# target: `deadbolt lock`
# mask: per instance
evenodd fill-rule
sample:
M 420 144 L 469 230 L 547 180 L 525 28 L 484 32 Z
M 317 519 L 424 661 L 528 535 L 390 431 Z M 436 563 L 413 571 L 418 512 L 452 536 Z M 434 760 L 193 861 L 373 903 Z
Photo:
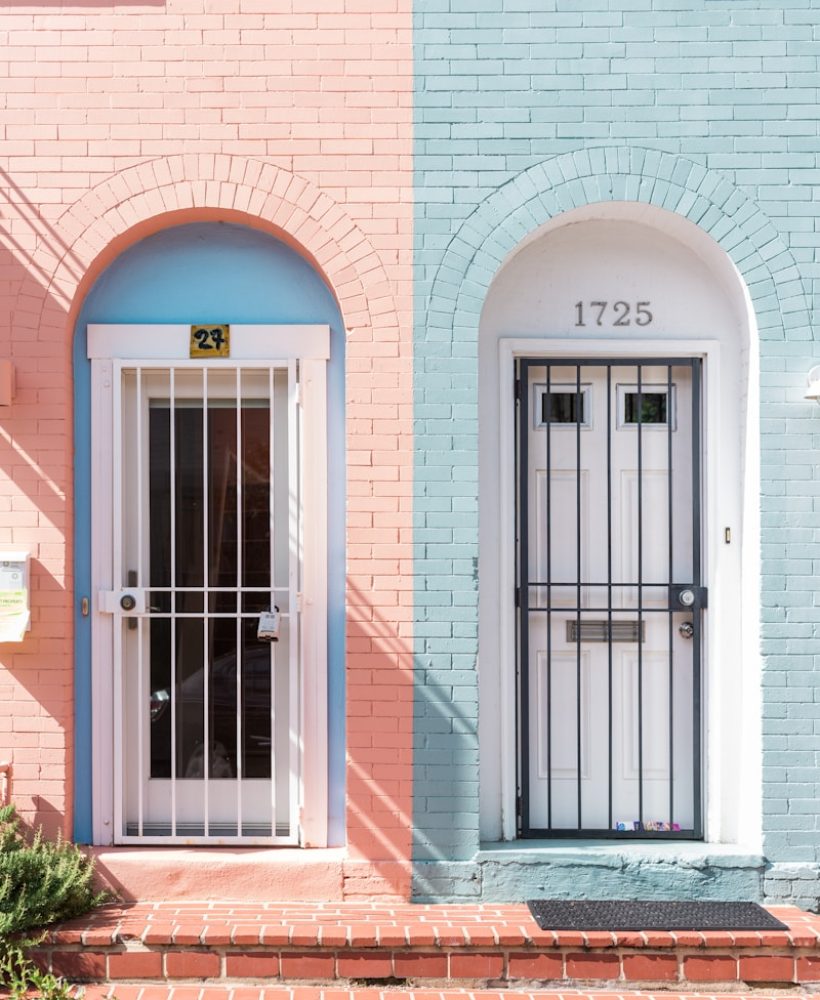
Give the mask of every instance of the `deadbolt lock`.
M 684 608 L 688 610 L 703 609 L 707 607 L 707 588 L 686 584 L 670 585 L 669 595 L 670 610 Z
M 135 596 L 125 592 L 120 599 L 120 606 L 122 610 L 128 612 L 132 611 L 136 608 L 137 602 Z

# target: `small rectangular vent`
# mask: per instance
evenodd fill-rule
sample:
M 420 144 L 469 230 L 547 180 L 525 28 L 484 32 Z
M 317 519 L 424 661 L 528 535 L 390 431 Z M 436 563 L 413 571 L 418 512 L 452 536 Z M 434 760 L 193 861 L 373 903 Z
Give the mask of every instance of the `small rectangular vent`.
M 568 643 L 588 642 L 625 642 L 636 643 L 645 641 L 645 622 L 629 621 L 587 620 L 579 622 L 574 620 L 566 622 L 566 639 Z

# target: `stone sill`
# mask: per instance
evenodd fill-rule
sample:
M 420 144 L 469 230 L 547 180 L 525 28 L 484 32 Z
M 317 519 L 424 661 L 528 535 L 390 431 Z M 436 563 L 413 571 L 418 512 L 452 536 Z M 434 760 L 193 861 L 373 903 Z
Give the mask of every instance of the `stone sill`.
M 558 841 L 533 839 L 482 844 L 474 860 L 479 863 L 488 862 L 526 864 L 579 865 L 612 868 L 633 864 L 674 864 L 694 867 L 761 868 L 767 863 L 762 854 L 741 845 L 684 841 L 644 841 L 640 842 L 589 840 Z

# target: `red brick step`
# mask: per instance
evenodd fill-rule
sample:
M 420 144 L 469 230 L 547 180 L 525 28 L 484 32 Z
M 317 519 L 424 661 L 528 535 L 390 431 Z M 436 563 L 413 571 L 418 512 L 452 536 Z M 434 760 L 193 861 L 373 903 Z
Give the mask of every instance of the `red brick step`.
M 100 982 L 321 983 L 345 985 L 357 981 L 395 986 L 447 985 L 485 987 L 530 983 L 634 989 L 650 987 L 663 990 L 776 986 L 780 988 L 820 983 L 820 917 L 787 906 L 772 911 L 789 926 L 784 932 L 541 932 L 524 905 L 487 905 L 339 904 L 143 903 L 128 907 L 105 907 L 84 919 L 55 929 L 41 947 L 39 961 L 73 981 Z
M 453 989 L 441 990 L 382 990 L 371 988 L 345 990 L 337 988 L 306 987 L 214 986 L 171 986 L 107 985 L 85 987 L 84 1000 L 142 1000 L 651 1000 L 658 995 L 646 992 L 583 992 L 571 990 L 556 992 L 541 990 L 518 991 L 504 990 L 469 991 Z M 726 994 L 663 993 L 663 1000 L 717 1000 L 806 1000 L 807 993 L 772 993 L 756 992 L 747 994 L 734 992 Z

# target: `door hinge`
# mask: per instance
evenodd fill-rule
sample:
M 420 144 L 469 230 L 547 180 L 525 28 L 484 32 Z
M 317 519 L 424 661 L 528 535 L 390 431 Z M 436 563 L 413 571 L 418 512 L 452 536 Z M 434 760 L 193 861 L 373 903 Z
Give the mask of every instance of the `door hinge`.
M 518 829 L 520 830 L 522 823 L 523 816 L 522 805 L 522 797 L 519 793 L 516 797 L 516 817 Z
M 514 382 L 514 397 L 516 401 L 519 401 L 521 396 L 521 380 L 517 377 Z
M 520 608 L 520 587 L 516 585 L 515 590 L 515 605 L 516 609 Z

